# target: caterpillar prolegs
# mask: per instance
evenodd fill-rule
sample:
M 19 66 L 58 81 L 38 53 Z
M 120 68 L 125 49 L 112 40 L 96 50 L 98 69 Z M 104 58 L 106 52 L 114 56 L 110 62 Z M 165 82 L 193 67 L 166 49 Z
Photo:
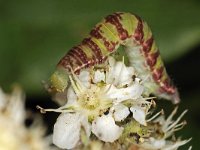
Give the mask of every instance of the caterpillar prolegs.
M 129 65 L 134 67 L 138 74 L 141 79 L 145 80 L 144 85 L 149 92 L 159 97 L 169 99 L 174 103 L 178 103 L 180 101 L 178 92 L 176 88 L 172 83 L 167 73 L 163 63 L 158 49 L 152 36 L 152 32 L 146 22 L 145 22 L 139 17 L 135 15 L 129 13 L 117 12 L 106 17 L 92 29 L 88 37 L 87 37 L 78 45 L 69 50 L 69 52 L 60 60 L 54 73 L 51 77 L 51 82 L 52 86 L 58 91 L 63 91 L 67 86 L 69 77 L 68 77 L 71 71 L 78 73 L 81 69 L 103 63 L 107 58 L 108 56 L 117 51 L 120 45 L 122 45 L 125 47 L 125 51 L 129 60 Z

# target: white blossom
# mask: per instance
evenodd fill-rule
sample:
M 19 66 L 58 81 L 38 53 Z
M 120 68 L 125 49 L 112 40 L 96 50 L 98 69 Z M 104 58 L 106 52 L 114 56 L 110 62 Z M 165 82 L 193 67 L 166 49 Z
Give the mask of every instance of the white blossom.
M 65 149 L 70 149 L 74 147 L 78 144 L 80 137 L 80 131 L 82 125 L 86 131 L 88 138 L 90 134 L 90 129 L 91 131 L 89 124 L 86 119 L 85 116 L 82 115 L 77 113 L 72 114 L 70 113 L 62 113 L 57 119 L 57 120 L 54 126 L 53 143 L 57 145 L 59 147 Z
M 118 104 L 114 106 L 114 117 L 115 121 L 121 121 L 125 119 L 130 113 L 130 112 L 128 108 L 129 107 L 124 106 L 126 105 L 120 104 Z
M 133 115 L 133 118 L 141 124 L 146 126 L 146 119 L 145 121 L 146 114 L 145 109 L 141 107 L 136 105 L 137 106 L 132 106 L 130 109 Z
M 0 109 L 3 109 L 5 107 L 6 103 L 6 96 L 0 87 Z
M 45 129 L 41 122 L 41 118 L 37 118 L 33 120 L 33 124 L 29 127 L 25 127 L 26 112 L 24 106 L 24 94 L 21 89 L 17 86 L 15 86 L 13 92 L 10 94 L 5 94 L 1 89 L 0 92 L 0 149 L 3 150 L 35 150 L 54 149 L 50 147 L 51 141 L 48 137 L 44 137 L 45 133 Z
M 159 123 L 159 130 L 163 132 L 164 136 L 161 137 L 163 138 L 158 138 L 158 139 L 155 137 L 146 138 L 144 143 L 141 144 L 141 147 L 148 149 L 152 149 L 155 150 L 159 149 L 166 150 L 176 150 L 181 146 L 187 143 L 191 140 L 191 138 L 187 140 L 179 140 L 181 139 L 174 140 L 170 140 L 169 137 L 170 137 L 177 131 L 183 128 L 183 126 L 187 123 L 184 121 L 180 122 L 180 121 L 184 115 L 187 111 L 187 110 L 182 113 L 176 120 L 172 120 L 174 115 L 175 115 L 177 111 L 177 106 L 172 112 L 168 118 L 166 120 L 163 113 L 158 117 L 152 121 L 152 122 L 156 124 Z
M 123 103 L 128 103 L 131 107 L 131 112 L 136 105 L 138 109 L 140 109 L 141 111 L 134 112 L 133 118 L 137 121 L 145 125 L 145 119 L 149 105 L 147 101 L 142 97 L 143 87 L 140 82 L 140 79 L 134 78 L 135 74 L 133 67 L 126 67 L 124 63 L 120 61 L 115 61 L 112 57 L 108 57 L 108 64 L 105 69 L 104 67 L 95 69 L 89 69 L 81 70 L 79 75 L 71 74 L 73 75 L 69 77 L 72 85 L 66 90 L 67 96 L 67 103 L 63 106 L 57 109 L 41 109 L 44 111 L 53 111 L 65 113 L 60 115 L 56 122 L 54 126 L 53 139 L 54 144 L 61 148 L 73 148 L 77 146 L 80 140 L 80 134 L 81 126 L 83 126 L 81 122 L 81 118 L 85 118 L 88 127 L 93 129 L 87 133 L 88 137 L 91 131 L 95 135 L 101 140 L 105 142 L 113 142 L 119 138 L 123 131 L 123 127 L 118 126 L 115 122 L 120 122 L 124 120 L 130 113 L 129 106 L 124 105 Z M 139 108 L 143 103 L 146 108 Z M 105 115 L 103 114 L 109 111 L 109 115 Z M 142 109 L 144 111 L 142 114 Z
M 100 117 L 97 117 L 92 123 L 92 130 L 95 135 L 101 140 L 105 142 L 113 142 L 118 139 L 121 134 L 123 130 L 123 128 L 116 125 L 115 122 L 115 121 L 111 114 L 107 114 L 109 115 L 104 115 Z
M 173 133 L 181 128 L 184 123 L 178 123 L 184 114 L 185 112 L 175 121 L 172 121 L 172 118 L 175 113 L 174 112 L 165 120 L 164 116 L 159 113 L 148 119 L 149 115 L 151 114 L 150 109 L 154 102 L 151 97 L 143 97 L 145 90 L 141 80 L 136 74 L 133 67 L 127 67 L 123 61 L 117 61 L 112 57 L 108 57 L 108 63 L 104 66 L 93 67 L 81 70 L 79 75 L 75 75 L 73 72 L 69 77 L 71 84 L 68 89 L 65 90 L 65 96 L 67 100 L 66 104 L 57 109 L 44 109 L 39 107 L 42 112 L 49 111 L 61 112 L 61 114 L 58 118 L 54 126 L 53 137 L 53 143 L 59 147 L 65 149 L 71 149 L 76 148 L 84 143 L 81 138 L 83 133 L 80 131 L 84 130 L 86 139 L 90 139 L 91 135 L 95 135 L 98 140 L 108 143 L 113 143 L 118 140 L 118 142 L 123 141 L 122 145 L 128 142 L 135 142 L 137 147 L 144 149 L 156 150 L 160 149 L 165 150 L 175 150 L 180 146 L 188 142 L 190 140 L 179 140 L 173 141 L 168 139 Z M 156 135 L 160 133 L 152 131 L 156 129 L 165 135 Z M 129 123 L 124 123 L 127 119 Z

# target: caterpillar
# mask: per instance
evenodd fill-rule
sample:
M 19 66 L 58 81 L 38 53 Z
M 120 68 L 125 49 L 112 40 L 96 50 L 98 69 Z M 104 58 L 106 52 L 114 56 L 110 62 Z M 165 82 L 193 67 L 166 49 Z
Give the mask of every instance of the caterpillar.
M 125 47 L 124 50 L 128 58 L 130 66 L 133 66 L 141 79 L 145 80 L 144 85 L 147 90 L 147 92 L 153 94 L 158 97 L 168 99 L 177 104 L 180 100 L 179 95 L 177 89 L 173 84 L 167 73 L 157 47 L 150 28 L 149 27 L 146 22 L 142 20 L 139 16 L 128 13 L 121 12 L 117 12 L 107 16 L 99 23 L 92 29 L 88 37 L 84 38 L 82 42 L 78 45 L 69 50 L 67 54 L 60 60 L 57 66 L 56 70 L 51 77 L 51 86 L 59 92 L 62 92 L 68 86 L 69 75 L 72 71 L 78 74 L 81 69 L 90 67 L 96 64 L 100 64 L 104 63 L 109 55 L 116 52 L 121 45 Z

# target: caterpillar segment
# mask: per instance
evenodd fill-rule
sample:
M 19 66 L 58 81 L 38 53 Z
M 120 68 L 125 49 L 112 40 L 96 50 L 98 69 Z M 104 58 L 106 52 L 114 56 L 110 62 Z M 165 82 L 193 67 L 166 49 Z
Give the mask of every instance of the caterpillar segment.
M 172 83 L 167 73 L 163 63 L 151 31 L 148 25 L 139 17 L 135 15 L 128 13 L 117 12 L 106 17 L 92 29 L 88 37 L 83 40 L 80 45 L 78 45 L 69 50 L 67 54 L 60 60 L 54 73 L 51 77 L 51 83 L 53 88 L 60 92 L 64 91 L 68 84 L 68 76 L 72 71 L 78 74 L 81 69 L 90 67 L 95 65 L 104 63 L 109 55 L 116 52 L 120 45 L 123 45 L 125 48 L 125 52 L 129 60 L 129 65 L 134 67 L 138 75 L 143 81 L 146 90 L 145 93 L 148 94 L 153 94 L 161 98 L 170 99 L 173 103 L 177 103 L 180 101 L 178 92 L 176 88 Z

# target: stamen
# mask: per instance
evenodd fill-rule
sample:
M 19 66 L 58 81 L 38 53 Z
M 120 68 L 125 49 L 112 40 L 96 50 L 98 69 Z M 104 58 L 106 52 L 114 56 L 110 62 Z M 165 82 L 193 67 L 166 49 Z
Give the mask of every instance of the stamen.
M 163 108 L 161 111 L 157 113 L 149 119 L 146 121 L 149 122 L 151 121 L 161 114 L 165 113 L 164 112 Z
M 40 110 L 40 112 L 44 114 L 45 112 L 46 114 L 46 110 L 38 105 L 35 107 Z
M 175 107 L 171 114 L 170 113 L 170 117 L 169 115 L 168 118 L 166 120 L 164 126 L 163 124 L 163 129 L 166 129 L 168 126 L 172 121 L 173 116 L 175 115 L 178 109 L 178 107 Z
M 124 62 L 121 68 L 120 68 L 120 71 L 119 74 L 118 74 L 117 79 L 119 79 L 121 75 L 122 72 L 124 67 Z M 118 82 L 116 83 L 118 85 Z M 119 81 L 119 80 L 118 81 Z
M 108 88 L 105 90 L 105 94 L 108 93 L 111 88 L 113 84 L 110 84 Z
M 77 88 L 75 83 L 72 78 L 70 74 L 69 77 L 69 78 L 73 88 L 76 94 L 79 95 L 80 93 L 79 94 L 79 89 Z
M 125 63 L 125 58 L 126 57 L 122 56 L 122 61 L 124 65 Z
M 145 97 L 143 98 L 136 99 L 139 101 L 144 100 L 147 101 L 145 100 L 150 100 L 155 98 L 157 97 Z
M 60 108 L 56 109 L 45 109 L 38 105 L 35 107 L 40 110 L 40 112 L 44 114 L 44 113 L 49 112 L 56 112 L 60 113 L 67 112 L 75 112 L 73 110 L 69 110 L 61 108 L 60 110 Z
M 184 145 L 189 142 L 192 138 L 189 138 L 191 139 L 180 141 L 178 141 L 171 146 L 167 148 L 169 149 L 176 149 L 181 146 Z
M 182 118 L 187 112 L 187 110 L 185 110 L 178 118 L 178 119 L 167 128 L 166 131 L 168 131 L 176 125 Z
M 136 104 L 146 104 L 150 106 L 154 103 L 151 101 L 147 101 L 149 100 L 151 100 L 156 97 L 149 97 L 147 98 L 142 98 L 134 99 L 130 99 Z
M 173 130 L 174 132 L 179 130 L 183 128 L 187 123 L 188 122 L 184 121 L 180 123 L 175 126 Z
M 78 75 L 74 74 L 74 72 L 72 72 L 72 76 L 76 82 L 75 82 L 77 86 L 81 92 L 85 91 L 86 88 L 85 87 L 77 76 Z
M 188 150 L 192 150 L 192 146 L 191 145 L 188 149 Z
M 76 84 L 78 83 L 74 81 L 71 75 L 69 75 L 69 78 L 72 86 L 74 90 L 77 95 L 78 96 L 84 92 L 81 88 L 81 87 Z
M 175 128 L 188 124 L 187 123 L 184 119 L 184 121 L 176 125 Z

